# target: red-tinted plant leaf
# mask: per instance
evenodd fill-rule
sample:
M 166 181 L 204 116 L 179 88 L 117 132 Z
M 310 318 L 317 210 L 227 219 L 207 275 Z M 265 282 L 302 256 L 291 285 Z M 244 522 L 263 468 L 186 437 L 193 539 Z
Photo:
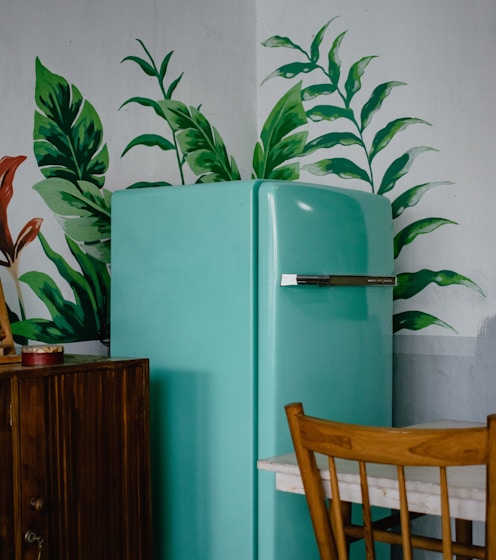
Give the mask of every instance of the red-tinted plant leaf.
M 13 195 L 13 181 L 16 170 L 26 158 L 26 156 L 15 156 L 17 157 L 5 156 L 0 159 L 0 250 L 5 256 L 8 262 L 0 261 L 3 266 L 9 266 L 15 260 L 14 249 L 14 245 L 8 224 L 7 209 L 9 203 Z
M 40 230 L 43 219 L 41 218 L 33 218 L 24 226 L 19 234 L 15 243 L 14 252 L 14 259 L 17 259 L 25 246 L 33 241 L 37 236 Z

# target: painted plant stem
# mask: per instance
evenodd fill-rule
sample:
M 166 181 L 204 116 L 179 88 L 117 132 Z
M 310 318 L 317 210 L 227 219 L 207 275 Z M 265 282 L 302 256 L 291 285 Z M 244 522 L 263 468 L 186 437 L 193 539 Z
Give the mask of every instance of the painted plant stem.
M 169 62 L 173 54 L 173 51 L 168 52 L 163 59 L 159 70 L 153 57 L 141 39 L 137 39 L 145 52 L 149 60 L 149 64 L 143 64 L 147 62 L 138 57 L 128 56 L 122 60 L 131 60 L 137 63 L 146 74 L 156 78 L 164 100 L 170 99 L 172 98 L 172 94 L 182 78 L 182 74 L 174 80 L 168 90 L 166 90 L 164 82 Z M 174 148 L 178 169 L 180 174 L 181 184 L 185 183 L 184 173 L 178 143 L 177 144 L 176 132 L 172 129 L 172 135 Z
M 175 157 L 180 177 L 180 181 L 184 186 L 185 180 L 183 167 L 184 163 L 183 159 L 181 155 L 175 131 L 170 125 L 162 111 L 155 100 L 149 98 L 139 97 L 132 97 L 125 101 L 121 106 L 121 108 L 130 103 L 137 103 L 146 107 L 152 107 L 155 111 L 168 125 L 172 134 L 172 142 L 168 139 L 157 134 L 144 134 L 140 135 L 127 144 L 121 155 L 122 158 L 131 148 L 138 146 L 154 146 L 166 151 L 173 150 L 175 153 Z M 131 61 L 136 63 L 143 71 L 147 75 L 156 79 L 158 83 L 164 101 L 172 99 L 172 95 L 182 78 L 183 74 L 174 79 L 168 88 L 165 87 L 165 80 L 169 63 L 174 51 L 168 52 L 163 59 L 159 68 L 150 52 L 141 39 L 137 40 L 147 55 L 148 60 L 133 55 L 125 57 L 122 61 Z M 129 187 L 129 188 L 145 186 L 152 186 L 147 183 L 138 183 Z M 160 182 L 159 185 L 170 185 L 170 183 Z

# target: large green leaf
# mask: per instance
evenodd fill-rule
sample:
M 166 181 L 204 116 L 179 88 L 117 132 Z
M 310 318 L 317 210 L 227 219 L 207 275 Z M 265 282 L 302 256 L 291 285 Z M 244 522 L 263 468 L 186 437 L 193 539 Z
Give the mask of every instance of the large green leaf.
M 402 85 L 406 85 L 404 82 L 393 81 L 381 84 L 376 87 L 367 101 L 362 108 L 361 113 L 361 129 L 362 131 L 367 127 L 375 113 L 381 108 L 384 101 L 389 95 L 392 89 Z
M 277 177 L 276 166 L 281 164 L 286 159 L 299 157 L 303 152 L 308 132 L 295 133 L 295 130 L 307 122 L 301 99 L 301 81 L 288 91 L 276 104 L 267 118 L 262 128 L 260 135 L 261 142 L 256 145 L 253 158 L 254 177 L 268 179 Z
M 187 163 L 195 174 L 200 177 L 199 183 L 239 180 L 240 176 L 238 168 L 234 158 L 228 156 L 224 142 L 216 129 L 212 127 L 204 115 L 196 108 L 187 106 L 179 101 L 171 100 L 163 100 L 158 102 L 171 128 L 175 132 L 177 141 Z
M 370 183 L 370 178 L 367 172 L 352 161 L 344 158 L 334 158 L 330 159 L 325 159 L 309 164 L 303 165 L 302 168 L 315 175 L 321 176 L 326 175 L 333 174 L 345 179 L 358 179 Z
M 453 182 L 445 181 L 438 182 L 430 182 L 421 184 L 410 188 L 397 197 L 391 204 L 393 219 L 399 217 L 406 209 L 416 205 L 427 191 L 435 187 L 443 185 L 453 185 Z
M 52 318 L 53 324 L 60 332 L 64 332 L 67 337 L 68 342 L 77 340 L 77 334 L 81 331 L 82 317 L 82 309 L 76 304 L 68 300 L 64 299 L 62 292 L 51 277 L 44 273 L 31 271 L 21 275 L 20 280 L 28 285 L 46 306 Z
M 82 272 L 75 271 L 61 255 L 52 250 L 41 232 L 39 238 L 45 253 L 55 266 L 63 279 L 72 290 L 74 301 L 66 300 L 58 286 L 47 274 L 39 272 L 29 272 L 22 275 L 19 279 L 28 285 L 46 306 L 52 320 L 34 318 L 18 322 L 12 325 L 13 333 L 30 339 L 48 343 L 72 342 L 86 340 L 108 339 L 109 294 L 110 280 L 107 266 L 82 251 L 76 243 L 66 238 L 70 250 L 80 267 Z
M 39 111 L 35 112 L 33 137 L 34 141 L 34 153 L 41 171 L 46 178 L 59 177 L 75 183 L 82 180 L 90 182 L 101 188 L 104 184 L 104 175 L 108 167 L 108 152 L 106 144 L 103 144 L 103 130 L 98 114 L 90 103 L 82 98 L 80 91 L 74 86 L 70 86 L 65 79 L 49 71 L 37 57 L 36 62 L 36 78 L 35 99 Z
M 52 178 L 41 181 L 33 187 L 41 196 L 46 204 L 55 214 L 58 221 L 64 230 L 67 236 L 79 243 L 83 246 L 85 251 L 91 254 L 97 259 L 105 263 L 110 263 L 110 238 L 111 234 L 110 213 L 110 192 L 104 189 L 100 190 L 93 184 L 83 181 L 78 181 L 76 186 L 70 181 L 59 178 Z
M 75 342 L 79 342 L 83 339 L 78 338 L 79 334 L 73 333 L 70 336 L 67 332 L 67 329 L 61 329 L 51 320 L 40 318 L 31 318 L 26 320 L 11 324 L 12 333 L 16 340 L 19 338 L 51 344 L 57 344 Z
M 438 326 L 457 332 L 454 328 L 440 319 L 430 314 L 420 311 L 412 310 L 398 313 L 393 316 L 393 332 L 395 333 L 403 329 L 413 330 L 415 331 L 424 329 L 430 326 Z
M 299 179 L 299 164 L 295 162 L 282 165 L 273 170 L 269 178 L 273 180 L 288 181 L 295 181 Z
M 397 258 L 404 246 L 411 243 L 418 235 L 429 233 L 444 225 L 452 224 L 453 225 L 457 225 L 454 221 L 442 218 L 423 218 L 408 225 L 396 234 L 393 241 L 394 245 L 394 258 Z
M 175 133 L 177 141 L 185 158 L 193 173 L 200 176 L 199 183 L 209 183 L 219 181 L 234 181 L 241 178 L 235 159 L 228 156 L 224 142 L 218 132 L 200 111 L 194 107 L 189 107 L 178 101 L 164 100 L 159 102 L 170 126 Z
M 374 157 L 388 145 L 398 132 L 402 131 L 412 124 L 425 124 L 430 126 L 430 123 L 424 120 L 416 118 L 399 118 L 390 122 L 376 133 L 373 139 L 371 148 L 369 154 L 370 161 L 372 161 Z
M 416 147 L 409 150 L 396 159 L 390 164 L 383 177 L 377 194 L 384 194 L 392 190 L 395 186 L 398 180 L 406 174 L 410 169 L 416 157 L 420 154 L 427 151 L 437 151 L 433 148 L 425 146 L 419 146 L 421 147 Z
M 107 265 L 81 249 L 78 244 L 67 238 L 67 242 L 70 250 L 81 270 L 84 282 L 79 290 L 78 285 L 74 287 L 78 300 L 82 302 L 82 307 L 85 311 L 83 324 L 85 324 L 87 315 L 95 315 L 95 320 L 90 320 L 89 324 L 95 323 L 98 329 L 97 333 L 98 339 L 103 341 L 109 339 L 110 331 L 110 280 L 109 269 Z M 68 268 L 67 280 L 69 283 L 72 271 Z M 65 273 L 60 271 L 63 278 Z
M 419 293 L 432 283 L 442 287 L 454 285 L 460 285 L 474 290 L 483 295 L 485 294 L 477 284 L 467 277 L 451 270 L 443 270 L 435 271 L 427 269 L 423 269 L 412 273 L 408 272 L 397 274 L 397 284 L 394 289 L 393 296 L 394 300 L 403 299 L 409 299 Z
M 274 170 L 289 159 L 294 158 L 296 154 L 300 154 L 304 153 L 308 133 L 305 130 L 288 136 L 282 139 L 267 155 L 266 164 L 267 169 Z M 270 178 L 274 178 L 272 172 Z

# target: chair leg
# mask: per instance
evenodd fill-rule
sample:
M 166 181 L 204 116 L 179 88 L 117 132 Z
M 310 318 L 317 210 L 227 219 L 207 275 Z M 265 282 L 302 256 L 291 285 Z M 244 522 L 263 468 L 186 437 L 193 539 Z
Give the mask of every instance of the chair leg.
M 473 544 L 473 525 L 472 521 L 461 519 L 455 519 L 455 528 L 456 542 L 464 544 Z M 465 556 L 457 555 L 455 560 L 473 560 L 469 557 Z

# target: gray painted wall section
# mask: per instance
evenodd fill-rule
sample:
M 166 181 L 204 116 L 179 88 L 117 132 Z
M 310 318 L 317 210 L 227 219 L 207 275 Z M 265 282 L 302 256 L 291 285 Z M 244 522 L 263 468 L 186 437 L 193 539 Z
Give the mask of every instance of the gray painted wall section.
M 394 404 L 393 419 L 394 425 L 400 426 L 440 418 L 449 418 L 485 422 L 486 416 L 496 411 L 496 318 L 492 318 L 484 323 L 477 337 L 405 335 L 398 334 L 394 338 Z

